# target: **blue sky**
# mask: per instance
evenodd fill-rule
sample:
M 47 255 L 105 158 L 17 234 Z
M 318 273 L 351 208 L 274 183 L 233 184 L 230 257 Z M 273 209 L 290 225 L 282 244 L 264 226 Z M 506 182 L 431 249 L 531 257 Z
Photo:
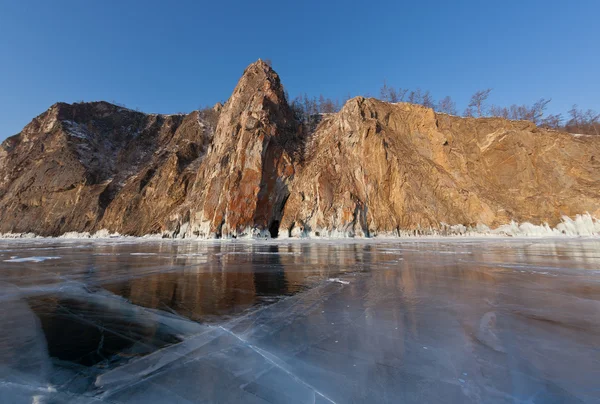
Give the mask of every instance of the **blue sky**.
M 493 2 L 485 0 L 409 2 L 388 0 L 354 1 L 154 1 L 0 0 L 0 139 L 16 133 L 34 117 L 57 101 L 69 102 L 102 100 L 115 101 L 143 111 L 165 113 L 186 112 L 227 99 L 245 67 L 260 57 L 271 59 L 290 95 L 304 93 L 342 99 L 347 95 L 377 95 L 384 79 L 392 86 L 429 89 L 437 99 L 451 94 L 462 111 L 473 91 L 483 88 L 494 88 L 490 101 L 497 104 L 530 103 L 541 97 L 552 98 L 551 112 L 565 112 L 573 103 L 600 111 L 600 81 L 598 76 L 600 57 L 600 1 L 512 0 Z

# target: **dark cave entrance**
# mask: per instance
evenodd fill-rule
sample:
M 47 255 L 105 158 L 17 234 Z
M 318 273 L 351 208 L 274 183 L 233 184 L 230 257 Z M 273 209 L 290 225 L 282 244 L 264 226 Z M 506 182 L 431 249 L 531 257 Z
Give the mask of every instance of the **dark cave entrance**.
M 279 231 L 280 222 L 279 220 L 275 220 L 273 221 L 272 221 L 269 227 L 269 231 L 271 236 L 271 238 L 276 238 L 278 237 Z

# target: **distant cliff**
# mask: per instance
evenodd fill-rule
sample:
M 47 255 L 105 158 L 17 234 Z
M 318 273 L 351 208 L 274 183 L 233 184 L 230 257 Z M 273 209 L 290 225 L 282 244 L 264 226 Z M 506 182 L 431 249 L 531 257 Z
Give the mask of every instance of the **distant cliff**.
M 462 118 L 436 113 L 431 109 L 407 103 L 393 104 L 360 97 L 349 100 L 339 113 L 325 114 L 317 128 L 309 133 L 297 119 L 288 104 L 278 75 L 261 60 L 247 68 L 226 105 L 214 107 L 214 120 L 197 111 L 187 115 L 147 115 L 103 102 L 54 105 L 24 128 L 22 132 L 4 141 L 0 148 L 0 233 L 32 233 L 56 236 L 66 232 L 94 232 L 101 229 L 132 235 L 159 233 L 171 237 L 303 236 L 368 236 L 447 231 L 451 225 L 497 227 L 513 221 L 557 225 L 563 216 L 587 213 L 600 218 L 600 136 L 580 136 L 540 129 L 531 123 L 494 118 Z

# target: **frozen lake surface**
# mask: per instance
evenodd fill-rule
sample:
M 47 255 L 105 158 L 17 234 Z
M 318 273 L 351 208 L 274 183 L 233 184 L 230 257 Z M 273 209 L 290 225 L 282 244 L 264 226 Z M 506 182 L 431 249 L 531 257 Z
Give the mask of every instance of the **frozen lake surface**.
M 0 240 L 0 395 L 2 403 L 365 403 L 600 403 L 600 239 L 505 239 L 459 239 L 233 242 L 159 241 L 120 239 L 92 240 Z

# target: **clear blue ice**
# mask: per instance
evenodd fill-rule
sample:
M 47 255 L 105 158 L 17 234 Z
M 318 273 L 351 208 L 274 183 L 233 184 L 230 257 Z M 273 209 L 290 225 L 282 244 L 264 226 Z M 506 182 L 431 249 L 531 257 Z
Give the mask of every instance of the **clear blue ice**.
M 600 239 L 528 239 L 465 239 L 201 242 L 118 239 L 96 240 L 0 240 L 0 396 L 3 403 L 429 403 L 600 403 Z

